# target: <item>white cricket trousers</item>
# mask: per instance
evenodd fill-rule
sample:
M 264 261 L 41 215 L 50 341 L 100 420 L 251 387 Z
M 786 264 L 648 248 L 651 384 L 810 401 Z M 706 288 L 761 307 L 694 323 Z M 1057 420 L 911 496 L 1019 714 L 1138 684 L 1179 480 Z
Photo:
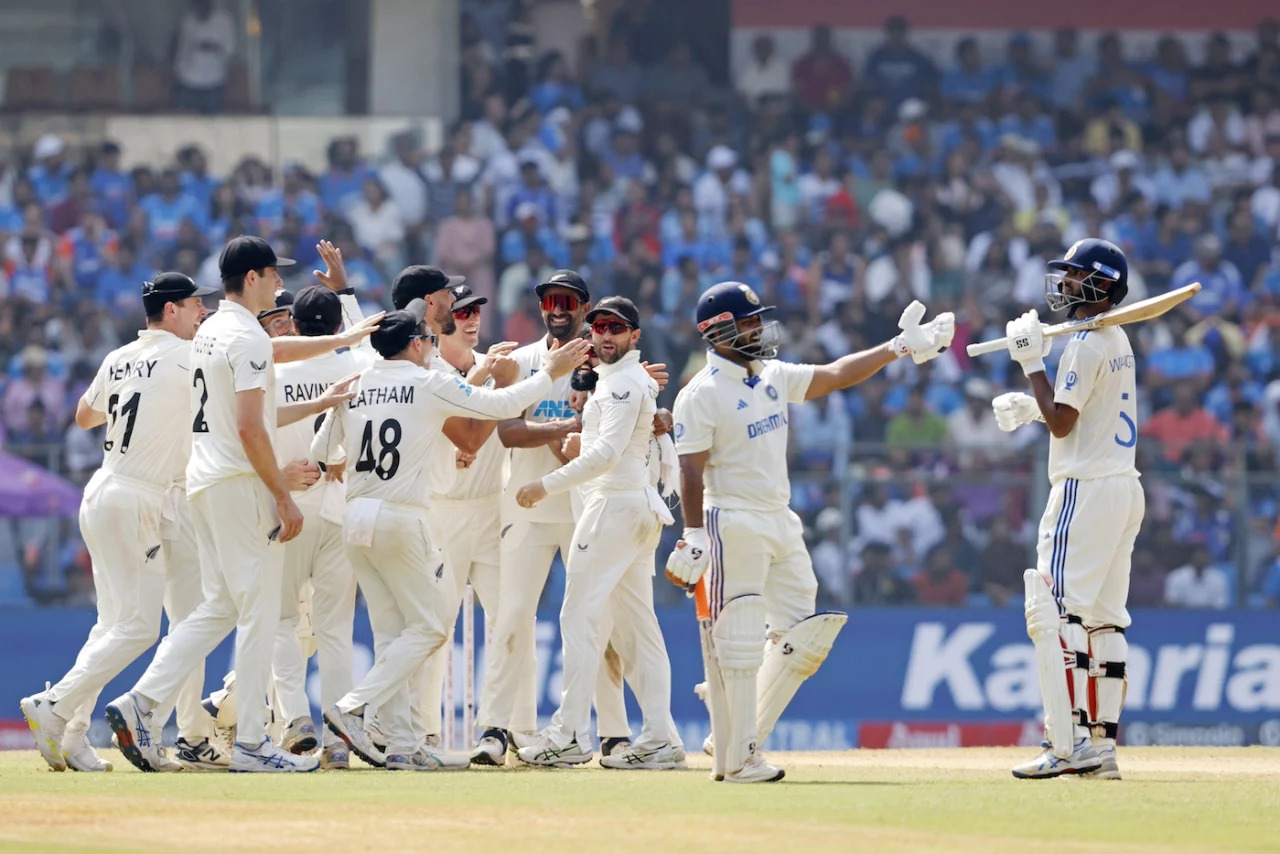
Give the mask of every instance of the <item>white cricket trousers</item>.
M 444 643 L 444 611 L 453 594 L 447 594 L 442 572 L 439 578 L 434 570 L 443 564 L 438 550 L 431 544 L 424 507 L 383 502 L 377 514 L 371 545 L 365 546 L 346 542 L 346 552 L 365 598 L 375 644 L 375 664 L 361 683 L 336 702 L 343 712 L 357 712 L 366 705 L 376 708 L 380 728 L 388 740 L 388 753 L 412 753 L 417 749 L 419 728 L 412 721 L 410 691 L 422 691 L 417 675 L 430 654 Z
M 190 497 L 204 573 L 204 602 L 166 637 L 153 661 L 134 690 L 163 710 L 172 704 L 192 668 L 203 662 L 232 629 L 236 630 L 235 653 L 237 717 L 237 742 L 251 747 L 260 744 L 266 737 L 265 701 L 270 685 L 271 657 L 275 631 L 279 620 L 283 567 L 283 547 L 269 536 L 280 525 L 272 497 L 258 478 L 245 476 L 216 483 Z
M 166 584 L 166 559 L 160 532 L 164 491 L 154 486 L 99 470 L 87 484 L 79 513 L 81 532 L 91 557 L 98 617 L 71 670 L 50 690 L 50 697 L 59 704 L 58 712 L 69 719 L 68 732 L 84 733 L 101 690 L 158 639 Z
M 306 687 L 306 659 L 299 637 L 300 603 L 310 582 L 310 625 L 314 636 L 320 682 L 321 709 L 327 709 L 353 688 L 353 629 L 356 589 L 355 575 L 346 554 L 341 526 L 314 515 L 306 519 L 302 533 L 284 546 L 284 579 L 282 591 L 280 624 L 275 635 L 273 666 L 276 692 L 283 720 L 287 724 L 311 713 Z M 340 739 L 325 729 L 325 744 L 336 744 Z
M 494 632 L 490 634 L 486 622 L 485 674 L 478 722 L 483 726 L 524 732 L 537 731 L 537 606 L 548 577 L 555 552 L 559 550 L 563 561 L 568 564 L 575 527 L 573 523 L 503 522 L 500 532 L 500 579 Z M 621 737 L 630 735 L 620 671 L 617 667 L 597 667 L 598 676 L 595 691 L 598 733 L 603 737 Z M 521 680 L 533 685 L 527 691 Z
M 1061 613 L 1080 617 L 1086 629 L 1107 625 L 1125 628 L 1132 622 L 1126 609 L 1132 552 L 1145 512 L 1145 497 L 1139 478 L 1132 476 L 1114 476 L 1087 480 L 1065 479 L 1053 485 L 1040 523 L 1037 544 L 1037 568 L 1050 582 Z
M 803 537 L 803 524 L 795 513 L 785 508 L 770 511 L 734 510 L 709 507 L 704 511 L 704 521 L 711 549 L 708 583 L 709 605 L 713 618 L 718 616 L 724 604 L 735 597 L 746 595 L 764 595 L 767 626 L 778 631 L 786 631 L 815 613 L 817 581 Z
M 671 682 L 670 664 L 653 605 L 654 555 L 662 525 L 650 507 L 645 491 L 584 491 L 584 504 L 569 553 L 565 596 L 560 616 L 563 651 L 564 685 L 562 702 L 551 727 L 551 738 L 561 747 L 576 739 L 581 746 L 588 748 L 592 694 L 597 683 L 602 655 L 609 637 L 602 632 L 601 617 L 606 610 L 613 614 L 612 641 L 625 666 L 627 678 L 640 706 L 644 721 L 637 745 L 681 744 L 670 710 Z

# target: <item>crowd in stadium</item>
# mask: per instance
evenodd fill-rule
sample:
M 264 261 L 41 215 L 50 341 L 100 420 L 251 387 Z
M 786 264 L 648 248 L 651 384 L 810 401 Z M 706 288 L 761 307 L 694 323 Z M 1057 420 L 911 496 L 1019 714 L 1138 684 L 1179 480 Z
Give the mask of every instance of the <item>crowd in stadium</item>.
M 793 64 L 779 59 L 771 36 L 760 35 L 726 87 L 711 79 L 687 44 L 667 38 L 642 3 L 627 4 L 575 69 L 561 54 L 540 52 L 519 3 L 463 3 L 461 116 L 436 152 L 409 133 L 389 140 L 386 151 L 360 151 L 354 139 L 332 139 L 326 170 L 316 175 L 288 162 L 278 174 L 252 157 L 227 174 L 211 174 L 199 144 L 177 147 L 172 161 L 125 170 L 128 158 L 110 141 L 77 148 L 54 134 L 0 155 L 0 355 L 5 361 L 0 446 L 84 483 L 102 457 L 96 438 L 70 424 L 74 405 L 103 356 L 140 326 L 139 284 L 160 269 L 175 269 L 216 285 L 218 251 L 227 236 L 256 232 L 299 263 L 291 288 L 306 283 L 322 236 L 341 247 L 350 279 L 365 302 L 383 303 L 392 277 L 405 263 L 434 262 L 490 299 L 485 340 L 531 341 L 542 329 L 531 287 L 562 266 L 577 269 L 598 296 L 625 294 L 642 307 L 645 357 L 668 363 L 673 379 L 663 404 L 704 359 L 689 316 L 699 292 L 721 280 L 742 280 L 776 305 L 789 333 L 783 358 L 818 362 L 893 337 L 901 308 L 914 297 L 958 316 L 956 347 L 931 367 L 901 363 L 849 393 L 808 404 L 792 414 L 794 505 L 808 523 L 824 600 L 832 604 L 1018 604 L 1034 531 L 1027 509 L 1044 432 L 999 433 L 990 411 L 991 396 L 1025 383 L 1004 354 L 970 361 L 962 344 L 1003 334 L 1003 322 L 1042 302 L 1045 262 L 1088 234 L 1113 240 L 1130 258 L 1130 301 L 1198 280 L 1201 294 L 1164 320 L 1129 329 L 1139 360 L 1140 469 L 1147 474 L 1148 516 L 1134 559 L 1130 605 L 1223 608 L 1242 603 L 1280 607 L 1275 449 L 1280 446 L 1280 167 L 1280 38 L 1274 20 L 1258 25 L 1256 45 L 1243 53 L 1218 34 L 1199 45 L 1165 37 L 1152 57 L 1131 57 L 1115 35 L 1086 47 L 1076 32 L 1062 29 L 1040 45 L 1015 34 L 997 58 L 965 39 L 940 63 L 915 47 L 907 21 L 890 19 L 880 45 L 856 68 L 822 27 Z M 10 537 L 31 598 L 72 602 L 92 589 L 72 523 L 52 535 L 38 524 Z M 852 519 L 844 521 L 832 463 L 850 459 Z M 61 548 L 57 580 L 40 570 L 50 548 Z

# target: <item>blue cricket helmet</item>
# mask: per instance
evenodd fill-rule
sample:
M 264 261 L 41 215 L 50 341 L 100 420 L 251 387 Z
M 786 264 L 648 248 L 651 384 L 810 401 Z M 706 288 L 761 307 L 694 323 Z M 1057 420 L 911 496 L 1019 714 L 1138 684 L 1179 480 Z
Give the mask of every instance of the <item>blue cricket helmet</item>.
M 757 295 L 748 285 L 737 282 L 722 282 L 711 287 L 700 296 L 695 316 L 698 331 L 709 345 L 725 347 L 749 359 L 770 359 L 776 357 L 781 340 L 780 326 L 775 320 L 745 331 L 740 329 L 739 322 L 774 310 L 773 306 L 763 305 Z
M 1082 304 L 1098 303 L 1107 298 L 1112 306 L 1118 305 L 1128 293 L 1128 264 L 1125 255 L 1114 243 L 1098 238 L 1085 238 L 1072 245 L 1061 260 L 1050 261 L 1047 266 L 1054 271 L 1046 275 L 1045 295 L 1047 304 L 1054 311 L 1068 309 L 1069 316 L 1074 316 L 1076 308 Z M 1062 280 L 1070 273 L 1084 273 L 1079 294 L 1062 293 Z

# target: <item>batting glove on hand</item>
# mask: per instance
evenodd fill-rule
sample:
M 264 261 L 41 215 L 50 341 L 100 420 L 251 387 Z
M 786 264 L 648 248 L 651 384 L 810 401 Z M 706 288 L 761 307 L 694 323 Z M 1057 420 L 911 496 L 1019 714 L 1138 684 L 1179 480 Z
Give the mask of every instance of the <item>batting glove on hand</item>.
M 1012 359 L 1021 365 L 1026 376 L 1045 371 L 1044 357 L 1048 355 L 1052 347 L 1052 341 L 1044 337 L 1037 310 L 1033 309 L 1006 324 L 1007 348 Z
M 667 559 L 666 566 L 667 577 L 678 586 L 690 589 L 695 586 L 710 564 L 709 538 L 704 527 L 697 528 L 685 528 L 681 538 Z
M 998 427 L 1005 432 L 1011 432 L 1019 427 L 1037 420 L 1043 421 L 1044 419 L 1034 398 L 1027 394 L 1016 392 L 1009 392 L 998 396 L 992 400 L 992 404 Z
M 951 344 L 955 329 L 954 315 L 950 312 L 944 312 L 928 323 L 920 324 L 925 312 L 925 306 L 918 301 L 913 301 L 901 314 L 899 324 L 902 333 L 890 343 L 896 355 L 911 355 L 916 365 L 934 359 Z

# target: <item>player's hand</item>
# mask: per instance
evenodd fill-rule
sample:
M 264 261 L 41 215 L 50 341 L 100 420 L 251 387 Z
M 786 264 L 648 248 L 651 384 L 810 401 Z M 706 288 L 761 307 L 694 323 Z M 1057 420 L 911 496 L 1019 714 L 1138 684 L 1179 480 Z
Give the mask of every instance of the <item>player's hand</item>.
M 325 464 L 325 481 L 332 481 L 343 482 L 346 468 L 346 461 L 341 462 Z
M 455 464 L 457 469 L 461 470 L 469 468 L 474 462 L 476 458 L 476 454 L 468 453 L 457 449 L 455 456 Z
M 953 312 L 944 312 L 927 323 L 921 324 L 926 308 L 917 300 L 906 307 L 900 316 L 899 327 L 902 331 L 891 343 L 893 351 L 900 356 L 910 354 L 917 365 L 935 358 L 949 347 L 954 336 L 955 322 Z
M 526 484 L 518 490 L 516 498 L 518 504 L 522 507 L 527 508 L 531 508 L 545 498 L 547 494 L 546 490 L 543 486 L 541 480 Z
M 352 346 L 376 330 L 387 312 L 381 311 L 364 319 L 354 326 L 340 333 L 338 337 L 341 341 L 341 346 Z
M 1016 392 L 1009 392 L 998 396 L 992 400 L 992 404 L 998 427 L 1005 432 L 1011 432 L 1019 427 L 1037 420 L 1043 421 L 1044 419 L 1034 398 L 1027 394 Z
M 1037 311 L 1033 308 L 1018 318 L 1007 323 L 1006 328 L 1007 348 L 1011 358 L 1022 366 L 1024 374 L 1028 376 L 1045 371 L 1044 358 L 1052 347 L 1052 342 L 1044 337 Z
M 276 505 L 281 524 L 278 529 L 277 540 L 282 543 L 288 542 L 298 536 L 303 527 L 303 515 L 290 496 L 277 500 Z
M 654 436 L 659 437 L 670 432 L 673 428 L 673 417 L 671 412 L 666 409 L 659 409 L 655 412 L 654 419 Z
M 355 383 L 359 378 L 359 373 L 355 373 L 332 385 L 315 400 L 321 411 L 328 410 L 341 403 L 353 398 L 356 393 Z
M 515 384 L 519 379 L 520 366 L 515 360 L 505 355 L 491 355 L 487 356 L 486 367 L 493 380 L 496 388 L 503 388 Z
M 328 240 L 322 240 L 315 246 L 322 260 L 326 263 L 326 270 L 322 272 L 318 270 L 313 271 L 313 276 L 329 289 L 338 292 L 345 290 L 349 287 L 341 251 Z
M 569 400 L 569 404 L 571 409 L 576 412 L 581 413 L 589 399 L 591 393 L 574 389 L 570 391 Z
M 301 459 L 290 462 L 281 471 L 290 492 L 305 490 L 318 481 L 321 473 L 317 464 L 309 460 Z
M 677 586 L 687 590 L 692 590 L 710 565 L 710 552 L 709 539 L 704 527 L 685 528 L 681 538 L 668 557 L 666 564 L 666 576 Z
M 580 455 L 581 449 L 581 433 L 574 433 L 567 436 L 562 442 L 561 450 L 563 455 L 568 461 L 576 458 Z
M 641 364 L 649 374 L 652 379 L 657 383 L 660 391 L 664 389 L 668 383 L 669 377 L 666 363 L 657 363 L 651 364 L 646 361 L 642 361 Z
M 550 350 L 547 356 L 545 366 L 554 380 L 568 375 L 586 360 L 592 343 L 585 339 L 578 338 Z
M 505 341 L 493 344 L 487 349 L 486 356 L 490 359 L 494 359 L 498 357 L 507 356 L 519 347 L 518 342 Z

